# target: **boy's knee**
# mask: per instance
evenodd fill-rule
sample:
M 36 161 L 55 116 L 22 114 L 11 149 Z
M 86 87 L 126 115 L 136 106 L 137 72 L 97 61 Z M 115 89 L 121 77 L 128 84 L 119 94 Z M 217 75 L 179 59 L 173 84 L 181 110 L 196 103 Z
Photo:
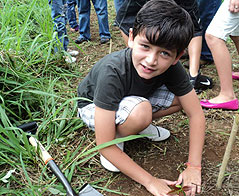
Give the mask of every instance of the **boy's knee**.
M 152 108 L 151 104 L 147 101 L 144 101 L 142 102 L 136 106 L 135 107 L 133 111 L 131 112 L 130 117 L 130 118 L 135 125 L 135 126 L 144 128 L 148 126 L 152 121 Z

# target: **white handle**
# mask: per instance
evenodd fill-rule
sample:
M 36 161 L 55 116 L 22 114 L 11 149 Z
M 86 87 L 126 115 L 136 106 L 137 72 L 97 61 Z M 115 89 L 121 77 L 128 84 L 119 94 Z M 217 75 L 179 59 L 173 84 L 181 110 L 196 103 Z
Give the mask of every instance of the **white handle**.
M 41 155 L 40 153 L 40 155 L 42 159 L 45 163 L 46 164 L 47 164 L 49 160 L 53 160 L 53 158 L 51 156 L 39 141 L 35 138 L 31 136 L 29 139 L 29 141 L 34 148 L 35 146 L 35 150 L 37 150 L 38 145 L 39 147 Z

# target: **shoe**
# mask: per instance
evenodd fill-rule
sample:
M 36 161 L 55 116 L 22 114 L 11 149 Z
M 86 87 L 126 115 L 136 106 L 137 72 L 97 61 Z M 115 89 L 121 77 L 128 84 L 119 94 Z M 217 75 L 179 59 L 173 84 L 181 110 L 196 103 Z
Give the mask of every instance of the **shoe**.
M 205 99 L 206 100 L 201 100 L 200 103 L 202 107 L 212 109 L 219 109 L 234 110 L 238 110 L 238 101 L 239 100 L 235 99 L 234 100 L 222 103 L 210 103 L 209 100 Z
M 72 56 L 76 56 L 80 53 L 78 51 L 69 49 L 66 51 Z
M 101 38 L 100 43 L 100 44 L 104 44 L 109 42 L 110 40 L 110 38 Z
M 90 40 L 83 38 L 77 38 L 75 41 L 76 44 L 81 44 L 81 43 L 90 41 Z
M 208 77 L 203 75 L 202 76 L 200 72 L 199 73 L 196 77 L 192 77 L 189 73 L 189 77 L 190 81 L 194 88 L 197 94 L 202 92 L 204 90 L 211 89 L 213 87 L 213 83 L 212 79 Z
M 76 62 L 76 58 L 74 57 L 69 56 L 65 56 L 65 62 L 68 63 L 72 63 Z
M 232 79 L 239 80 L 239 72 L 232 72 Z M 237 73 L 237 74 L 236 75 L 236 73 Z
M 102 155 L 100 155 L 100 161 L 102 166 L 106 169 L 112 172 L 120 172 L 120 170 L 116 167 Z M 116 144 L 123 152 L 124 147 L 124 143 L 123 142 L 121 143 Z
M 117 21 L 114 21 L 113 26 L 116 27 L 118 26 L 116 22 Z
M 161 127 L 152 125 L 151 123 L 147 128 L 140 132 L 139 134 L 146 134 L 151 136 L 145 136 L 152 141 L 162 141 L 168 139 L 170 136 L 170 131 Z

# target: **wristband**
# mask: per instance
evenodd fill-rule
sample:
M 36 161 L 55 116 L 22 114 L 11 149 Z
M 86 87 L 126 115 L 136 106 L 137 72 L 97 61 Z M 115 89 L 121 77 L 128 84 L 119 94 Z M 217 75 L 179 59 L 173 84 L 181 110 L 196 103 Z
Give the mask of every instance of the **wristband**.
M 202 169 L 201 166 L 195 166 L 190 163 L 191 162 L 185 162 L 187 163 L 183 164 L 189 168 L 191 168 L 201 170 Z

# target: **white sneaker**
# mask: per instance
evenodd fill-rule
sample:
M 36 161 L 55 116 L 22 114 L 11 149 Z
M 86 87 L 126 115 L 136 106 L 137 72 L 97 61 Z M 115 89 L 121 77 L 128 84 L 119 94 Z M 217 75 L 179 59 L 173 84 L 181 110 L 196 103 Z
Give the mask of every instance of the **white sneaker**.
M 69 49 L 66 51 L 72 56 L 76 56 L 80 53 L 78 51 Z
M 106 169 L 112 172 L 120 172 L 120 170 L 116 167 L 102 155 L 100 155 L 100 161 L 102 166 Z M 116 144 L 123 152 L 124 145 L 123 141 L 122 143 Z
M 147 134 L 152 136 L 148 136 L 146 137 L 152 141 L 161 141 L 165 140 L 170 137 L 170 131 L 161 127 L 152 125 L 151 123 L 147 128 L 140 132 L 139 134 Z
M 71 56 L 66 56 L 65 58 L 65 62 L 68 63 L 72 63 L 76 62 L 76 58 Z

